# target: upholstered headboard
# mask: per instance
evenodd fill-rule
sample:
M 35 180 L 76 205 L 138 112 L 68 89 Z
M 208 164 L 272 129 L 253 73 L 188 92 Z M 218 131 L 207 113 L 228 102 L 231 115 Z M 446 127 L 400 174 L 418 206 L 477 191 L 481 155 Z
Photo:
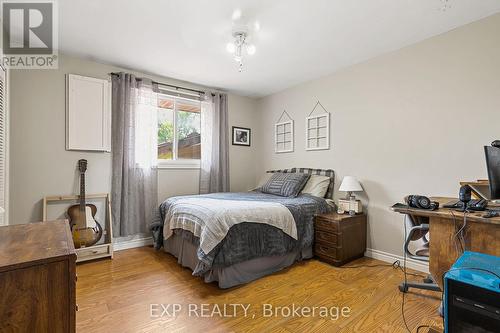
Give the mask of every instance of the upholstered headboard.
M 323 169 L 301 168 L 292 168 L 290 169 L 270 170 L 266 172 L 269 173 L 274 173 L 278 172 L 287 173 L 304 173 L 312 175 L 319 175 L 326 176 L 330 178 L 330 182 L 325 198 L 332 199 L 333 199 L 334 185 L 335 178 L 335 174 L 334 170 L 330 169 Z

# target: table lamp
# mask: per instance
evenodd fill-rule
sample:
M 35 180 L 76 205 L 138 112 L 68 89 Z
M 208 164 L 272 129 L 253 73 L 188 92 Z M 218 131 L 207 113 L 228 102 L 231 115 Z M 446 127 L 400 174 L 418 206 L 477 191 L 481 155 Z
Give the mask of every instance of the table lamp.
M 343 180 L 339 189 L 339 191 L 347 192 L 346 198 L 347 200 L 351 199 L 355 199 L 353 195 L 352 196 L 352 192 L 362 192 L 363 190 L 360 183 L 359 182 L 355 177 L 351 176 L 344 176 Z
M 339 199 L 339 211 L 348 211 L 350 215 L 354 215 L 354 214 L 362 212 L 362 206 L 360 201 L 355 199 L 355 196 L 351 193 L 356 192 L 362 192 L 363 190 L 362 186 L 356 178 L 352 176 L 345 176 L 340 186 L 339 191 L 347 192 L 345 199 Z

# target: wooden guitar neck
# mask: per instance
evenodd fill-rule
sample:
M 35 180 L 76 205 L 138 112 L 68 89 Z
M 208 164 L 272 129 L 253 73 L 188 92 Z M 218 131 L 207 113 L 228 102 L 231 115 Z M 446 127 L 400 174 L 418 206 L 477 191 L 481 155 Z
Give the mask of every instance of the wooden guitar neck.
M 85 211 L 86 200 L 85 195 L 85 172 L 82 172 L 80 175 L 80 211 L 83 212 Z

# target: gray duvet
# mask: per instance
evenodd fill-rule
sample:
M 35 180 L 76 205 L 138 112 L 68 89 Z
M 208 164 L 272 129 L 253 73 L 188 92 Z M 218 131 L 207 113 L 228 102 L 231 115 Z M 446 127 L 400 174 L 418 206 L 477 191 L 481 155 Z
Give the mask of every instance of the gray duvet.
M 268 224 L 247 222 L 236 224 L 230 228 L 225 238 L 214 248 L 209 253 L 204 253 L 199 246 L 199 238 L 195 237 L 191 232 L 180 229 L 173 230 L 174 234 L 180 235 L 196 245 L 199 262 L 192 275 L 202 276 L 213 267 L 226 267 L 249 260 L 260 257 L 283 255 L 293 251 L 298 251 L 312 246 L 314 236 L 313 219 L 315 214 L 328 212 L 330 208 L 324 199 L 305 194 L 299 196 L 295 198 L 282 197 L 253 191 L 242 193 L 218 193 L 195 196 L 186 196 L 169 198 L 160 205 L 157 220 L 151 226 L 155 248 L 158 249 L 162 247 L 164 238 L 163 233 L 163 228 L 165 217 L 172 206 L 178 200 L 191 197 L 224 200 L 257 201 L 280 203 L 288 209 L 295 220 L 297 231 L 297 240 L 291 237 L 281 230 Z

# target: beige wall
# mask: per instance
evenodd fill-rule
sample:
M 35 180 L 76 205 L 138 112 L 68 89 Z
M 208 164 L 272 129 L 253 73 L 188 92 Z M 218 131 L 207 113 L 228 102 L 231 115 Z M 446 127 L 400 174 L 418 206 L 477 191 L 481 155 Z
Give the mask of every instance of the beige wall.
M 400 255 L 403 231 L 401 217 L 389 211 L 389 206 L 409 193 L 429 195 L 456 195 L 459 181 L 486 177 L 482 146 L 500 137 L 500 44 L 497 35 L 500 30 L 499 14 L 448 33 L 321 78 L 264 98 L 258 101 L 234 95 L 229 96 L 229 126 L 252 127 L 252 147 L 230 146 L 231 191 L 252 189 L 261 174 L 268 168 L 301 167 L 333 168 L 337 172 L 336 189 L 344 175 L 354 175 L 360 179 L 365 189 L 361 197 L 369 213 L 369 248 Z M 111 154 L 65 151 L 65 118 L 64 74 L 69 73 L 106 78 L 108 73 L 118 68 L 63 55 L 58 71 L 12 71 L 10 86 L 11 100 L 10 223 L 21 223 L 39 220 L 41 216 L 41 198 L 45 195 L 77 193 L 79 185 L 74 163 L 81 157 L 89 160 L 87 192 L 110 192 Z M 318 99 L 331 113 L 331 150 L 306 152 L 304 148 L 304 119 Z M 198 170 L 160 170 L 159 199 L 198 192 Z M 275 154 L 273 150 L 273 126 L 284 108 L 295 120 L 295 153 Z M 177 83 L 173 80 L 146 75 L 160 81 Z
M 10 82 L 11 133 L 10 138 L 10 224 L 17 224 L 41 220 L 41 197 L 48 195 L 79 193 L 79 179 L 76 170 L 77 159 L 84 158 L 90 163 L 87 175 L 87 193 L 110 192 L 111 153 L 65 151 L 65 74 L 71 73 L 100 78 L 107 78 L 108 73 L 124 69 L 67 56 L 61 56 L 59 63 L 59 70 L 19 70 L 11 71 Z M 159 200 L 174 195 L 198 193 L 198 183 L 199 171 L 190 169 L 161 169 L 159 175 Z M 255 147 L 250 148 L 230 146 L 231 190 L 242 191 L 252 187 L 255 177 L 255 168 L 250 164 L 255 158 Z M 255 100 L 229 94 L 229 124 L 253 128 L 257 121 L 253 112 L 255 108 Z M 187 83 L 127 70 L 141 76 L 150 77 L 161 82 L 177 84 L 188 87 L 197 87 Z M 54 216 L 61 216 L 59 208 Z
M 261 121 L 258 149 L 260 161 L 259 174 L 270 168 L 301 167 L 333 168 L 337 172 L 336 189 L 344 175 L 353 175 L 359 178 L 366 192 L 361 196 L 369 213 L 368 247 L 393 254 L 401 254 L 403 232 L 402 217 L 389 211 L 389 207 L 407 194 L 440 195 L 457 196 L 460 180 L 472 180 L 486 177 L 485 164 L 482 146 L 500 138 L 500 42 L 498 35 L 500 28 L 500 14 L 375 59 L 261 99 L 258 105 Z M 305 118 L 318 99 L 331 113 L 331 149 L 326 151 L 305 152 L 304 147 Z M 284 108 L 295 120 L 295 152 L 280 154 L 273 153 L 273 126 Z

